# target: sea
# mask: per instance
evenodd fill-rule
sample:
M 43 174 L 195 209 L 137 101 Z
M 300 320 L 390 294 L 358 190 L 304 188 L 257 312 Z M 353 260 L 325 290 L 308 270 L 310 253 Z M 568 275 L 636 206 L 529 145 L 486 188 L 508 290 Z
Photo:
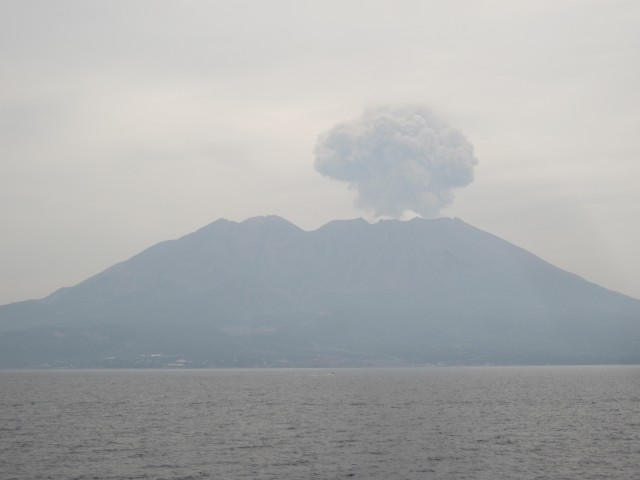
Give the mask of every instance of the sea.
M 382 369 L 98 370 L 0 371 L 0 479 L 145 479 L 184 480 L 217 479 L 448 479 L 581 479 L 640 479 L 640 366 L 446 367 Z

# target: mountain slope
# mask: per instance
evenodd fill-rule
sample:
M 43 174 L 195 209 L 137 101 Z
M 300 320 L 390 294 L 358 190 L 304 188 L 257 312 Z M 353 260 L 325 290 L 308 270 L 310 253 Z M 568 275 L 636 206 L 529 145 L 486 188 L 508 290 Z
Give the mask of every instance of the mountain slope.
M 197 366 L 426 364 L 431 363 L 502 363 L 507 364 L 570 363 L 640 363 L 640 301 L 601 288 L 547 263 L 520 248 L 456 219 L 366 222 L 362 220 L 335 221 L 309 233 L 276 216 L 251 218 L 241 223 L 220 220 L 179 239 L 161 243 L 70 288 L 61 289 L 46 298 L 0 307 L 0 367 L 45 366 L 162 366 L 167 364 Z

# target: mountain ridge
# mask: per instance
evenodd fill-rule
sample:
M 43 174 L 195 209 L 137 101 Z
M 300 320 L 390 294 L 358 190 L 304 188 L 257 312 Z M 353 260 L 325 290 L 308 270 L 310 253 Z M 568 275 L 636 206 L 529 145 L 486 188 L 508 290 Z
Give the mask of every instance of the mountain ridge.
M 0 367 L 49 366 L 163 366 L 152 359 L 181 357 L 189 366 L 295 366 L 451 363 L 455 364 L 640 363 L 640 301 L 596 285 L 576 275 L 560 269 L 517 246 L 455 218 L 391 220 L 370 223 L 362 219 L 332 221 L 315 230 L 305 231 L 279 216 L 263 216 L 236 222 L 220 219 L 182 237 L 154 245 L 72 287 L 60 289 L 45 298 L 0 306 Z

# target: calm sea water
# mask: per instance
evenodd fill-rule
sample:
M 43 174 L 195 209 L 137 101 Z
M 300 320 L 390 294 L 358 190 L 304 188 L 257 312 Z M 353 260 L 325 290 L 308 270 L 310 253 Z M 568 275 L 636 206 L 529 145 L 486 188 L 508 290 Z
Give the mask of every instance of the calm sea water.
M 373 369 L 349 370 L 265 370 L 115 371 L 0 371 L 0 477 L 4 479 L 346 479 L 640 479 L 640 367 L 489 367 L 481 368 Z

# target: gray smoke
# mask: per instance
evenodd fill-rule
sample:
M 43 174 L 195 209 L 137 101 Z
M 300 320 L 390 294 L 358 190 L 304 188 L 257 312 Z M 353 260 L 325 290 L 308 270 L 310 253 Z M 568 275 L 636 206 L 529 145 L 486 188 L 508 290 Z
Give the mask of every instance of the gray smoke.
M 471 143 L 458 131 L 454 129 L 428 109 L 421 107 L 380 107 L 366 110 L 360 118 L 337 124 L 330 130 L 320 135 L 314 150 L 316 157 L 314 167 L 321 174 L 337 180 L 349 182 L 349 188 L 358 191 L 356 205 L 370 211 L 376 216 L 388 215 L 397 218 L 409 210 L 424 217 L 435 217 L 441 209 L 451 204 L 454 198 L 452 189 L 465 186 L 473 181 L 473 169 L 477 163 Z

